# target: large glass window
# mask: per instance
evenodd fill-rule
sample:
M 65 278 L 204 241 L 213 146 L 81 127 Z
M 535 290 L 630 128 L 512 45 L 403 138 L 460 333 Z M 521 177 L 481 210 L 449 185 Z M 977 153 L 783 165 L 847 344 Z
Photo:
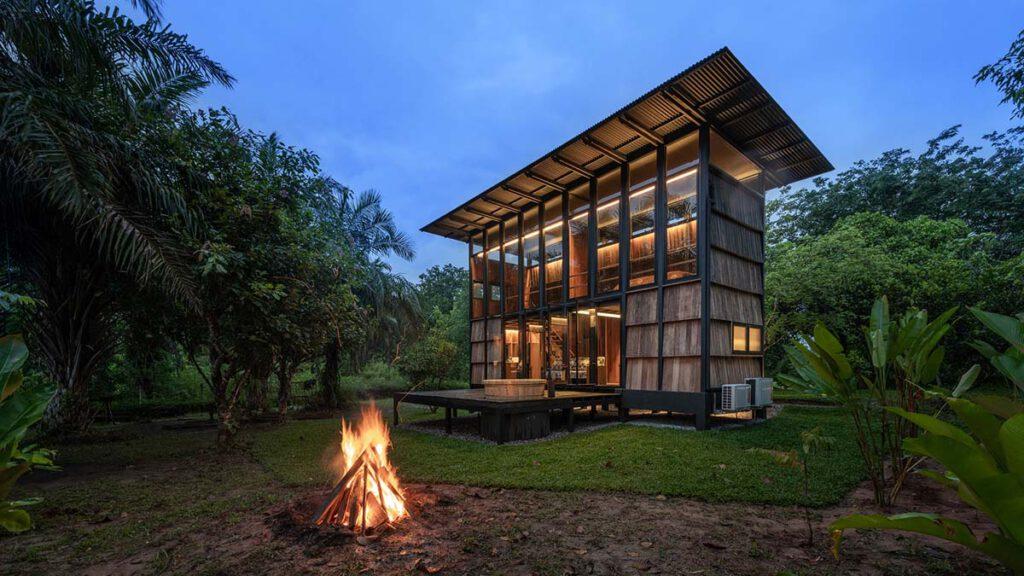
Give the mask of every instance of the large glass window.
M 657 181 L 657 169 L 656 154 L 653 152 L 630 164 L 629 181 L 629 224 L 630 242 L 629 263 L 630 277 L 629 286 L 634 287 L 653 283 L 655 270 L 654 230 L 655 216 L 655 192 Z
M 488 285 L 487 294 L 488 301 L 487 310 L 487 315 L 496 315 L 501 313 L 502 286 L 501 251 L 501 241 L 500 230 L 497 226 L 488 230 L 486 239 L 487 249 L 487 281 Z
M 524 339 L 521 358 L 523 365 L 522 372 L 525 378 L 536 379 L 543 378 L 544 362 L 543 346 L 544 342 L 544 328 L 540 315 L 534 314 L 526 317 L 526 330 L 523 334 Z
M 556 198 L 545 204 L 544 246 L 545 262 L 546 304 L 554 304 L 562 302 L 562 290 L 563 286 L 562 271 L 563 261 L 562 202 L 561 198 Z
M 548 328 L 546 332 L 547 340 L 546 346 L 547 354 L 544 377 L 555 383 L 565 383 L 567 374 L 564 355 L 568 333 L 568 322 L 564 313 L 558 312 L 552 312 L 548 319 Z
M 697 134 L 675 141 L 667 147 L 666 204 L 666 279 L 670 280 L 687 277 L 696 274 L 697 216 Z
M 518 275 L 521 264 L 520 256 L 517 219 L 513 218 L 505 222 L 504 240 L 502 248 L 505 260 L 504 288 L 505 304 L 505 313 L 517 313 L 519 309 Z
M 619 253 L 619 209 L 621 189 L 621 176 L 620 171 L 615 170 L 599 178 L 597 188 L 597 239 L 598 253 L 596 267 L 598 293 L 604 293 L 619 290 L 620 286 Z
M 539 273 L 541 264 L 538 213 L 538 209 L 532 209 L 525 214 L 524 219 L 523 250 L 524 284 L 523 290 L 526 308 L 535 308 L 539 306 Z
M 520 341 L 519 323 L 518 319 L 509 319 L 504 322 L 505 369 L 505 378 L 518 378 L 521 360 L 520 356 L 522 352 Z
M 589 184 L 584 184 L 570 191 L 568 195 L 569 201 L 569 236 L 568 240 L 569 250 L 569 297 L 573 299 L 588 296 L 588 290 L 589 226 L 590 190 Z
M 484 296 L 485 292 L 484 281 L 484 255 L 482 242 L 482 238 L 479 234 L 471 239 L 471 253 L 470 264 L 472 304 L 471 305 L 471 314 L 472 318 L 479 318 L 484 316 Z

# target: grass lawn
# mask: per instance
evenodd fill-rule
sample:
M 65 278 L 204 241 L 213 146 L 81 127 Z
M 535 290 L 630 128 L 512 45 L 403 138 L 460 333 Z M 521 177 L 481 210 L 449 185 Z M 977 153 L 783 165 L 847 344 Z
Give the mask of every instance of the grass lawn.
M 788 406 L 777 417 L 763 424 L 741 429 L 698 432 L 628 425 L 618 425 L 590 432 L 580 432 L 550 441 L 519 445 L 495 446 L 401 429 L 392 431 L 393 457 L 403 479 L 416 482 L 453 483 L 484 486 L 563 490 L 623 491 L 693 497 L 712 502 L 735 501 L 792 505 L 800 501 L 800 478 L 796 470 L 779 466 L 770 455 L 750 449 L 790 450 L 798 447 L 800 432 L 818 426 L 838 441 L 832 452 L 812 458 L 811 502 L 816 505 L 835 504 L 864 477 L 855 443 L 853 427 L 837 408 Z M 284 426 L 254 431 L 251 435 L 253 455 L 278 479 L 290 485 L 316 485 L 331 481 L 323 467 L 325 452 L 338 438 L 338 423 L 334 420 L 294 421 Z M 424 410 L 412 407 L 405 418 L 430 418 Z

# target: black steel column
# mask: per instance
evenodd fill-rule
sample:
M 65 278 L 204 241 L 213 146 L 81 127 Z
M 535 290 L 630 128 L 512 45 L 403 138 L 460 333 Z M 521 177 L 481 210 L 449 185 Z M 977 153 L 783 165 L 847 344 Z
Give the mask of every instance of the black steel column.
M 629 164 L 623 164 L 620 175 L 619 224 L 619 253 L 620 329 L 620 387 L 627 387 L 626 379 L 628 358 L 626 356 L 628 331 L 627 330 L 627 302 L 626 293 L 628 282 L 630 244 L 629 221 Z
M 487 229 L 484 227 L 482 238 L 482 260 L 481 264 L 482 268 L 483 296 L 482 300 L 483 306 L 484 347 L 483 362 L 484 373 L 482 379 L 488 379 L 489 375 L 489 312 L 490 292 L 488 268 L 488 257 L 487 253 L 488 239 L 489 234 Z
M 542 201 L 538 206 L 538 244 L 539 248 L 538 291 L 538 308 L 543 309 L 546 304 L 546 258 L 545 235 L 544 231 L 545 223 L 545 207 Z
M 507 353 L 505 339 L 505 316 L 506 308 L 505 303 L 506 297 L 505 274 L 506 276 L 504 243 L 505 237 L 505 221 L 499 222 L 499 236 L 497 245 L 497 249 L 499 254 L 500 281 L 499 296 L 499 305 L 500 327 L 499 331 L 500 343 L 500 351 L 501 363 L 499 367 L 498 373 L 501 378 L 507 378 L 506 373 L 506 363 Z
M 700 328 L 701 339 L 700 344 L 700 369 L 701 391 L 705 393 L 705 403 L 707 403 L 707 393 L 710 387 L 710 352 L 709 348 L 710 332 L 710 300 L 711 270 L 709 236 L 709 226 L 711 203 L 710 170 L 710 132 L 707 124 L 702 124 L 699 128 L 699 143 L 697 192 L 698 196 L 698 232 L 697 236 L 698 260 L 697 265 L 700 278 L 700 317 L 701 321 Z M 697 423 L 705 421 L 704 415 L 698 415 Z
M 666 168 L 667 162 L 665 145 L 659 145 L 657 149 L 656 166 L 657 175 L 656 179 L 654 212 L 655 220 L 655 280 L 657 287 L 656 305 L 657 305 L 657 390 L 663 390 L 664 360 L 663 352 L 664 346 L 664 290 L 666 263 L 667 233 L 666 224 L 667 201 L 666 178 Z
M 598 241 L 597 236 L 597 178 L 590 178 L 589 185 L 588 236 L 587 234 L 588 244 L 588 297 L 592 298 L 596 296 L 597 292 Z

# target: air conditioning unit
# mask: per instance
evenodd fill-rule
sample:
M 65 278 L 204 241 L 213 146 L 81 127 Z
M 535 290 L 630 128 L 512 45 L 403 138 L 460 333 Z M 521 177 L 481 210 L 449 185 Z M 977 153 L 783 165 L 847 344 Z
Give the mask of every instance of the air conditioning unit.
M 721 405 L 721 409 L 725 412 L 746 410 L 750 408 L 750 397 L 751 387 L 747 384 L 726 384 L 722 386 Z
M 757 407 L 764 407 L 772 404 L 772 397 L 773 379 L 769 378 L 746 378 L 745 383 L 750 386 L 753 393 L 753 400 L 752 404 Z

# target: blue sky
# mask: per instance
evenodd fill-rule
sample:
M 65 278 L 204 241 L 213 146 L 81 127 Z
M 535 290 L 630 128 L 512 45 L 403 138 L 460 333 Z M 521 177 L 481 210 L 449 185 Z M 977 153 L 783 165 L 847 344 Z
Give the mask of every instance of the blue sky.
M 962 122 L 968 141 L 977 142 L 981 134 L 1011 126 L 1010 112 L 990 85 L 975 86 L 971 78 L 978 68 L 1002 55 L 1024 23 L 1024 3 L 904 2 L 588 2 L 406 2 L 169 0 L 164 7 L 165 20 L 226 66 L 238 81 L 233 90 L 209 89 L 197 105 L 229 107 L 252 129 L 278 132 L 286 142 L 316 150 L 326 172 L 355 189 L 377 188 L 402 228 L 415 238 L 417 259 L 392 264 L 412 280 L 429 265 L 451 262 L 466 265 L 464 244 L 420 233 L 418 228 L 528 163 L 656 85 L 722 46 L 729 46 L 838 169 L 898 146 L 918 151 L 942 129 Z

